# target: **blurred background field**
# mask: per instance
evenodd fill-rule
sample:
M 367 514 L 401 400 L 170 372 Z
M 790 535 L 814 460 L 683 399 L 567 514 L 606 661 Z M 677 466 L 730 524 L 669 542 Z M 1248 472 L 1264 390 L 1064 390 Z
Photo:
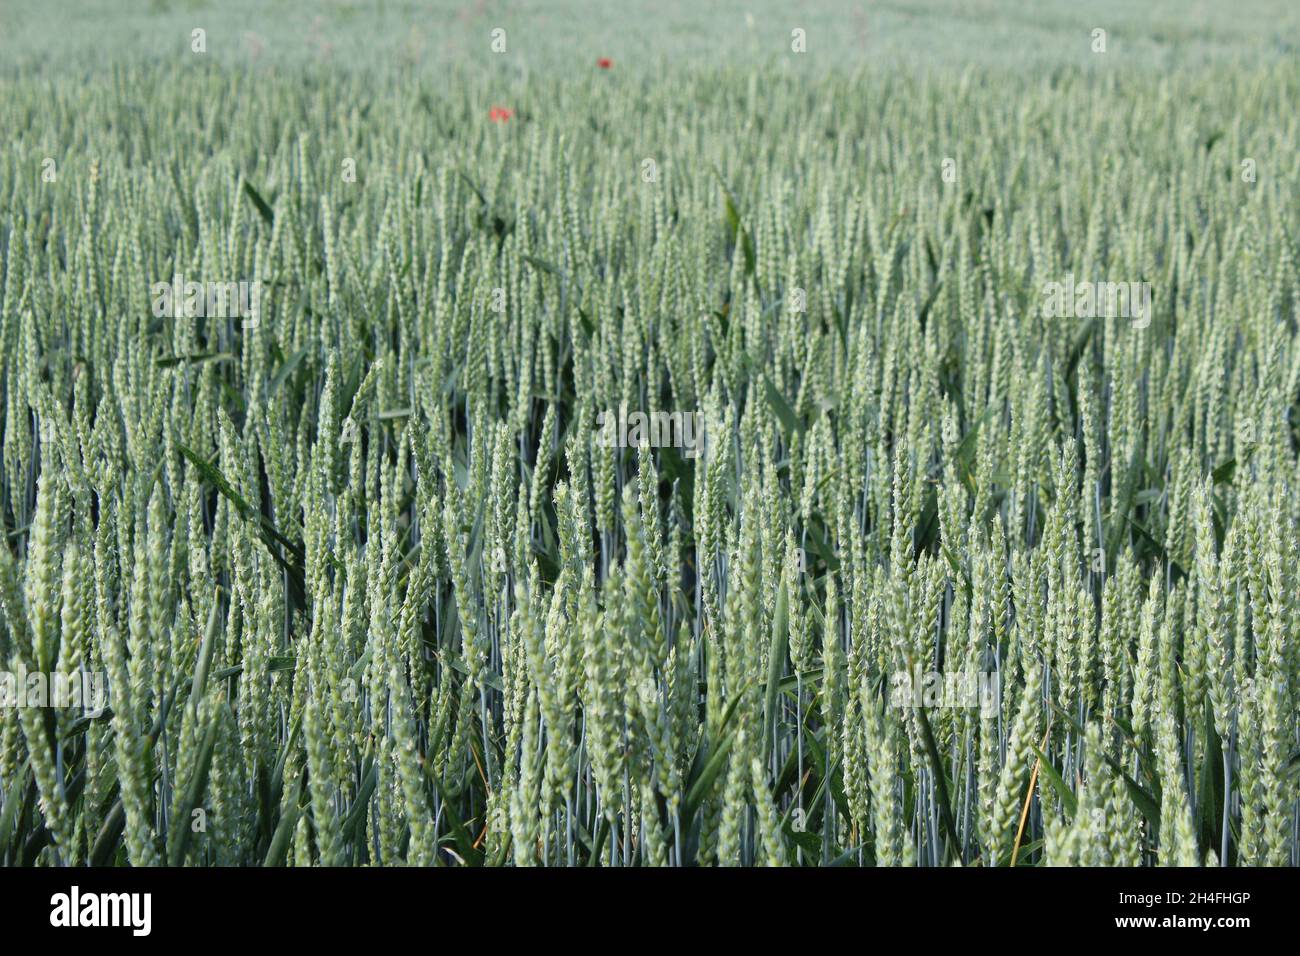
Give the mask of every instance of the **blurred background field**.
M 505 76 L 542 68 L 584 65 L 597 56 L 613 57 L 620 69 L 653 73 L 668 66 L 748 63 L 778 69 L 824 70 L 878 63 L 895 67 L 985 65 L 1017 67 L 1168 68 L 1232 59 L 1296 58 L 1300 26 L 1300 4 L 1279 0 L 1232 2 L 1016 0 L 926 0 L 922 2 L 808 2 L 661 0 L 533 0 L 529 2 L 319 2 L 236 0 L 215 4 L 175 0 L 31 3 L 0 2 L 0 58 L 7 69 L 93 72 L 111 62 L 173 57 L 188 52 L 190 29 L 206 29 L 210 57 L 230 63 L 286 64 L 307 59 L 335 68 L 401 69 L 415 77 L 436 78 L 440 69 L 463 64 L 498 70 Z M 1095 57 L 1088 46 L 1091 29 L 1108 30 L 1109 56 Z M 489 51 L 489 32 L 498 26 L 507 30 L 508 54 L 496 57 Z M 796 61 L 790 56 L 790 31 L 797 27 L 807 32 L 807 54 Z

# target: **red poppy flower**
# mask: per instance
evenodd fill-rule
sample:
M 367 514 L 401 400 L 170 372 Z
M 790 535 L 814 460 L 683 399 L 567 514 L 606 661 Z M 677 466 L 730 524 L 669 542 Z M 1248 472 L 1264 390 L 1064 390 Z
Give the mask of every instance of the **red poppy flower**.
M 606 57 L 602 57 L 597 60 L 598 67 L 602 69 L 609 69 L 612 67 L 613 63 L 612 59 Z
M 505 107 L 493 106 L 489 113 L 489 120 L 493 122 L 504 122 L 510 119 L 513 115 L 513 110 Z

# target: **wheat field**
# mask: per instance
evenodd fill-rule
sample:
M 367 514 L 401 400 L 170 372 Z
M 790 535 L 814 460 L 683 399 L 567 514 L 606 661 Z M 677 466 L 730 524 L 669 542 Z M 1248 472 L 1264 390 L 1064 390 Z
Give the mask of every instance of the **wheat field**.
M 1293 866 L 1300 862 L 1300 269 L 1300 72 L 1294 7 L 1102 3 L 849 5 L 631 3 L 622 11 L 569 0 L 556 4 L 88 5 L 71 17 L 16 10 L 0 50 L 0 519 L 0 863 L 12 866 Z

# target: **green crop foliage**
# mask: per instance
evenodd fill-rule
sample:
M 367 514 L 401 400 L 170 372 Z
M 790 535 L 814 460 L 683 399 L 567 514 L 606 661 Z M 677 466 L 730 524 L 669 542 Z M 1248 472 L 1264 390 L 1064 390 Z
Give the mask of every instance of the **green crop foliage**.
M 1081 21 L 1068 4 L 1020 4 L 975 23 L 954 4 L 862 22 L 828 7 L 798 17 L 759 1 L 747 20 L 678 3 L 630 15 L 645 44 L 575 1 L 517 15 L 364 5 L 326 10 L 156 7 L 105 24 L 88 14 L 67 36 L 25 12 L 0 48 L 0 517 L 0 861 L 7 865 L 843 866 L 1296 865 L 1300 860 L 1300 269 L 1300 99 L 1294 9 L 1266 3 L 1250 21 L 1158 3 Z M 30 687 L 103 681 L 105 708 L 31 700 Z

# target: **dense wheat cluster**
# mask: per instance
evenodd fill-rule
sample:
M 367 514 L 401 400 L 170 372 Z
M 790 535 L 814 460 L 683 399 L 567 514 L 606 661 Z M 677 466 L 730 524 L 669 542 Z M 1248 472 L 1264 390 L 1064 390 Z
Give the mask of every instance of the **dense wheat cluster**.
M 6 73 L 0 94 L 0 339 L 3 439 L 0 668 L 16 675 L 105 675 L 108 708 L 0 707 L 0 861 L 25 865 L 1293 865 L 1297 863 L 1300 574 L 1298 267 L 1300 73 L 1293 58 L 1261 57 L 1214 70 L 967 69 L 779 68 L 773 63 L 700 63 L 652 76 L 578 51 L 569 65 L 503 81 L 466 64 L 442 84 L 307 64 L 283 72 L 177 57 L 62 78 Z M 1045 285 L 1078 282 L 1147 283 L 1147 315 L 1049 315 Z M 158 282 L 260 283 L 254 316 L 158 308 Z

